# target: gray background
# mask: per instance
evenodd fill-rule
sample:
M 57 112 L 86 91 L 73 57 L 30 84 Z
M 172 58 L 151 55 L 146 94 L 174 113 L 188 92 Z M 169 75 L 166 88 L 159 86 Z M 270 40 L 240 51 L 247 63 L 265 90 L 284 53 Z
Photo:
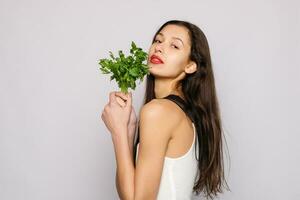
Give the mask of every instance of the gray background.
M 172 19 L 186 20 L 196 24 L 203 30 L 209 41 L 214 68 L 217 89 L 231 162 L 226 161 L 226 176 L 232 191 L 221 194 L 220 199 L 227 200 L 289 200 L 300 199 L 299 147 L 300 131 L 299 125 L 300 101 L 299 39 L 300 31 L 299 24 L 300 2 L 295 0 L 253 1 L 103 1 L 30 0 L 26 1 L 0 0 L 0 7 L 0 200 L 80 200 L 117 199 L 114 182 L 115 168 L 115 160 L 110 135 L 100 117 L 102 109 L 108 101 L 109 91 L 119 90 L 114 82 L 110 82 L 108 76 L 102 75 L 98 69 L 98 58 L 108 57 L 108 51 L 128 50 L 132 39 L 147 52 L 154 32 L 166 21 Z M 144 81 L 133 92 L 133 103 L 138 112 L 143 99 Z

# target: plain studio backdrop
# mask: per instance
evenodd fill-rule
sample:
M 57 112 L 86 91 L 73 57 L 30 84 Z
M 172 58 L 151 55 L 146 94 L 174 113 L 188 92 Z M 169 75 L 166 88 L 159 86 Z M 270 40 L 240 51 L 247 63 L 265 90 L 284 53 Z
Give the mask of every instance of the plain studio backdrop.
M 300 2 L 295 0 L 237 1 L 103 1 L 73 1 L 69 0 L 51 1 L 27 0 L 29 1 L 1 0 L 0 5 L 0 191 L 0 200 L 113 200 L 118 198 L 115 186 L 115 159 L 110 135 L 100 117 L 103 107 L 107 104 L 109 92 L 119 90 L 115 82 L 110 80 L 108 75 L 100 74 L 98 59 L 108 57 L 109 49 L 115 53 L 119 50 L 124 50 L 127 54 L 132 40 L 147 52 L 155 32 L 164 22 L 172 19 L 187 20 L 199 26 L 207 37 L 210 47 L 217 90 L 222 116 L 224 133 L 226 137 L 230 158 L 226 156 L 226 175 L 231 191 L 220 195 L 219 200 L 293 200 L 300 199 L 300 155 L 300 125 L 300 94 L 299 43 L 300 29 L 299 24 Z M 133 92 L 133 105 L 138 114 L 144 95 L 145 79 Z

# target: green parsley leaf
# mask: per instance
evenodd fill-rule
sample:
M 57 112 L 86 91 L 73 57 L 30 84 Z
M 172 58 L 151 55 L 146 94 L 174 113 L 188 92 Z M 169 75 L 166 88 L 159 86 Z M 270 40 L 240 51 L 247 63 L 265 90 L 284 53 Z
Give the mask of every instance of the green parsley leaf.
M 110 80 L 115 79 L 118 85 L 122 92 L 128 93 L 128 89 L 130 88 L 134 90 L 136 87 L 136 80 L 143 81 L 145 75 L 150 74 L 148 66 L 143 62 L 147 60 L 148 54 L 142 50 L 142 48 L 137 47 L 135 43 L 132 41 L 131 45 L 130 54 L 132 55 L 126 56 L 121 49 L 118 52 L 119 57 L 115 57 L 111 51 L 109 51 L 110 58 L 99 59 L 99 63 L 100 67 L 99 68 L 103 74 L 111 74 Z

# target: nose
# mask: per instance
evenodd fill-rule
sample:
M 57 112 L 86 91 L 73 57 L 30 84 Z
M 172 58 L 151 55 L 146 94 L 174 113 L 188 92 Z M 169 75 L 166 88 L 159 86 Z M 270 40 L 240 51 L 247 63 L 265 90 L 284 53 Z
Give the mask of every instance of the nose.
M 163 50 L 163 44 L 161 43 L 157 43 L 155 46 L 155 52 L 162 52 Z

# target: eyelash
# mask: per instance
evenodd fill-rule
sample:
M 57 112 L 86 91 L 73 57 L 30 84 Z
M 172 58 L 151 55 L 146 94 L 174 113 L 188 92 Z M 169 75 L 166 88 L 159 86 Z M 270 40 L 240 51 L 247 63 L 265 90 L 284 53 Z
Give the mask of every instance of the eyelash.
M 172 45 L 177 49 L 179 49 L 176 45 Z M 159 41 L 157 38 L 155 41 L 154 39 L 154 42 Z

